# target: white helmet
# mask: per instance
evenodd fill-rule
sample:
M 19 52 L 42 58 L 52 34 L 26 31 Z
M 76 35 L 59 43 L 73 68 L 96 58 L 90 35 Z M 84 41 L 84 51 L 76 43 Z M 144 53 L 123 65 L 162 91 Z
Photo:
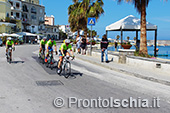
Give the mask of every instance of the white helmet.
M 45 40 L 48 38 L 44 37 L 42 38 Z
M 10 37 L 6 38 L 9 40 L 12 40 L 12 38 Z
M 71 40 L 67 39 L 66 38 L 65 43 L 70 43 L 70 41 Z

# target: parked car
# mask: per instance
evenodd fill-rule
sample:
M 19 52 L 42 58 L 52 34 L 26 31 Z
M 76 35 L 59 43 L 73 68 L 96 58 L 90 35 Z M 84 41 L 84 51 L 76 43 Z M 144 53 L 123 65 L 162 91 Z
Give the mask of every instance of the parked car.
M 3 46 L 3 42 L 1 38 L 0 39 L 0 46 Z

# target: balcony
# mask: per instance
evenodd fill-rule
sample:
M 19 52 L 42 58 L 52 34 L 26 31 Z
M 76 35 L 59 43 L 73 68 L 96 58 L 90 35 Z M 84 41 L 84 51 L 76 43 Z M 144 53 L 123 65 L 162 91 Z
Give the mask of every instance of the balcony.
M 28 24 L 29 23 L 29 19 L 23 18 L 22 21 L 22 23 Z
M 21 13 L 22 9 L 21 7 L 16 7 L 12 6 L 11 9 L 11 10 L 20 11 Z

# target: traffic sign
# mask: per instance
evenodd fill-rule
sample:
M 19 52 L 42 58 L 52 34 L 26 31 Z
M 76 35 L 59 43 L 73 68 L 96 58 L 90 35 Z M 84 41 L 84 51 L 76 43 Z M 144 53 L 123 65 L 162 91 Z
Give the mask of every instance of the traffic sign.
M 89 17 L 88 20 L 88 25 L 94 26 L 96 22 L 96 19 L 93 17 Z

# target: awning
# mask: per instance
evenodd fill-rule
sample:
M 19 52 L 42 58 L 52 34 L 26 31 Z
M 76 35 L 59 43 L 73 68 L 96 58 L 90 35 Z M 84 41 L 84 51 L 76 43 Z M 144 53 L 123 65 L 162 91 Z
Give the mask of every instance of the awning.
M 2 33 L 2 36 L 10 36 L 10 34 L 4 33 Z
M 140 19 L 132 15 L 130 15 L 126 17 L 110 25 L 109 24 L 106 28 L 106 31 L 120 31 L 122 29 L 124 31 L 140 31 L 140 25 L 141 27 L 140 20 Z M 156 30 L 157 28 L 157 26 L 148 22 L 146 22 L 146 29 L 149 30 Z
M 6 22 L 0 22 L 0 25 L 3 25 L 13 27 L 17 25 L 15 24 L 14 24 Z
M 26 36 L 36 36 L 38 35 L 26 32 L 25 32 L 16 33 L 19 35 Z
M 14 37 L 20 37 L 20 35 L 13 33 L 14 34 L 10 34 L 9 36 Z

